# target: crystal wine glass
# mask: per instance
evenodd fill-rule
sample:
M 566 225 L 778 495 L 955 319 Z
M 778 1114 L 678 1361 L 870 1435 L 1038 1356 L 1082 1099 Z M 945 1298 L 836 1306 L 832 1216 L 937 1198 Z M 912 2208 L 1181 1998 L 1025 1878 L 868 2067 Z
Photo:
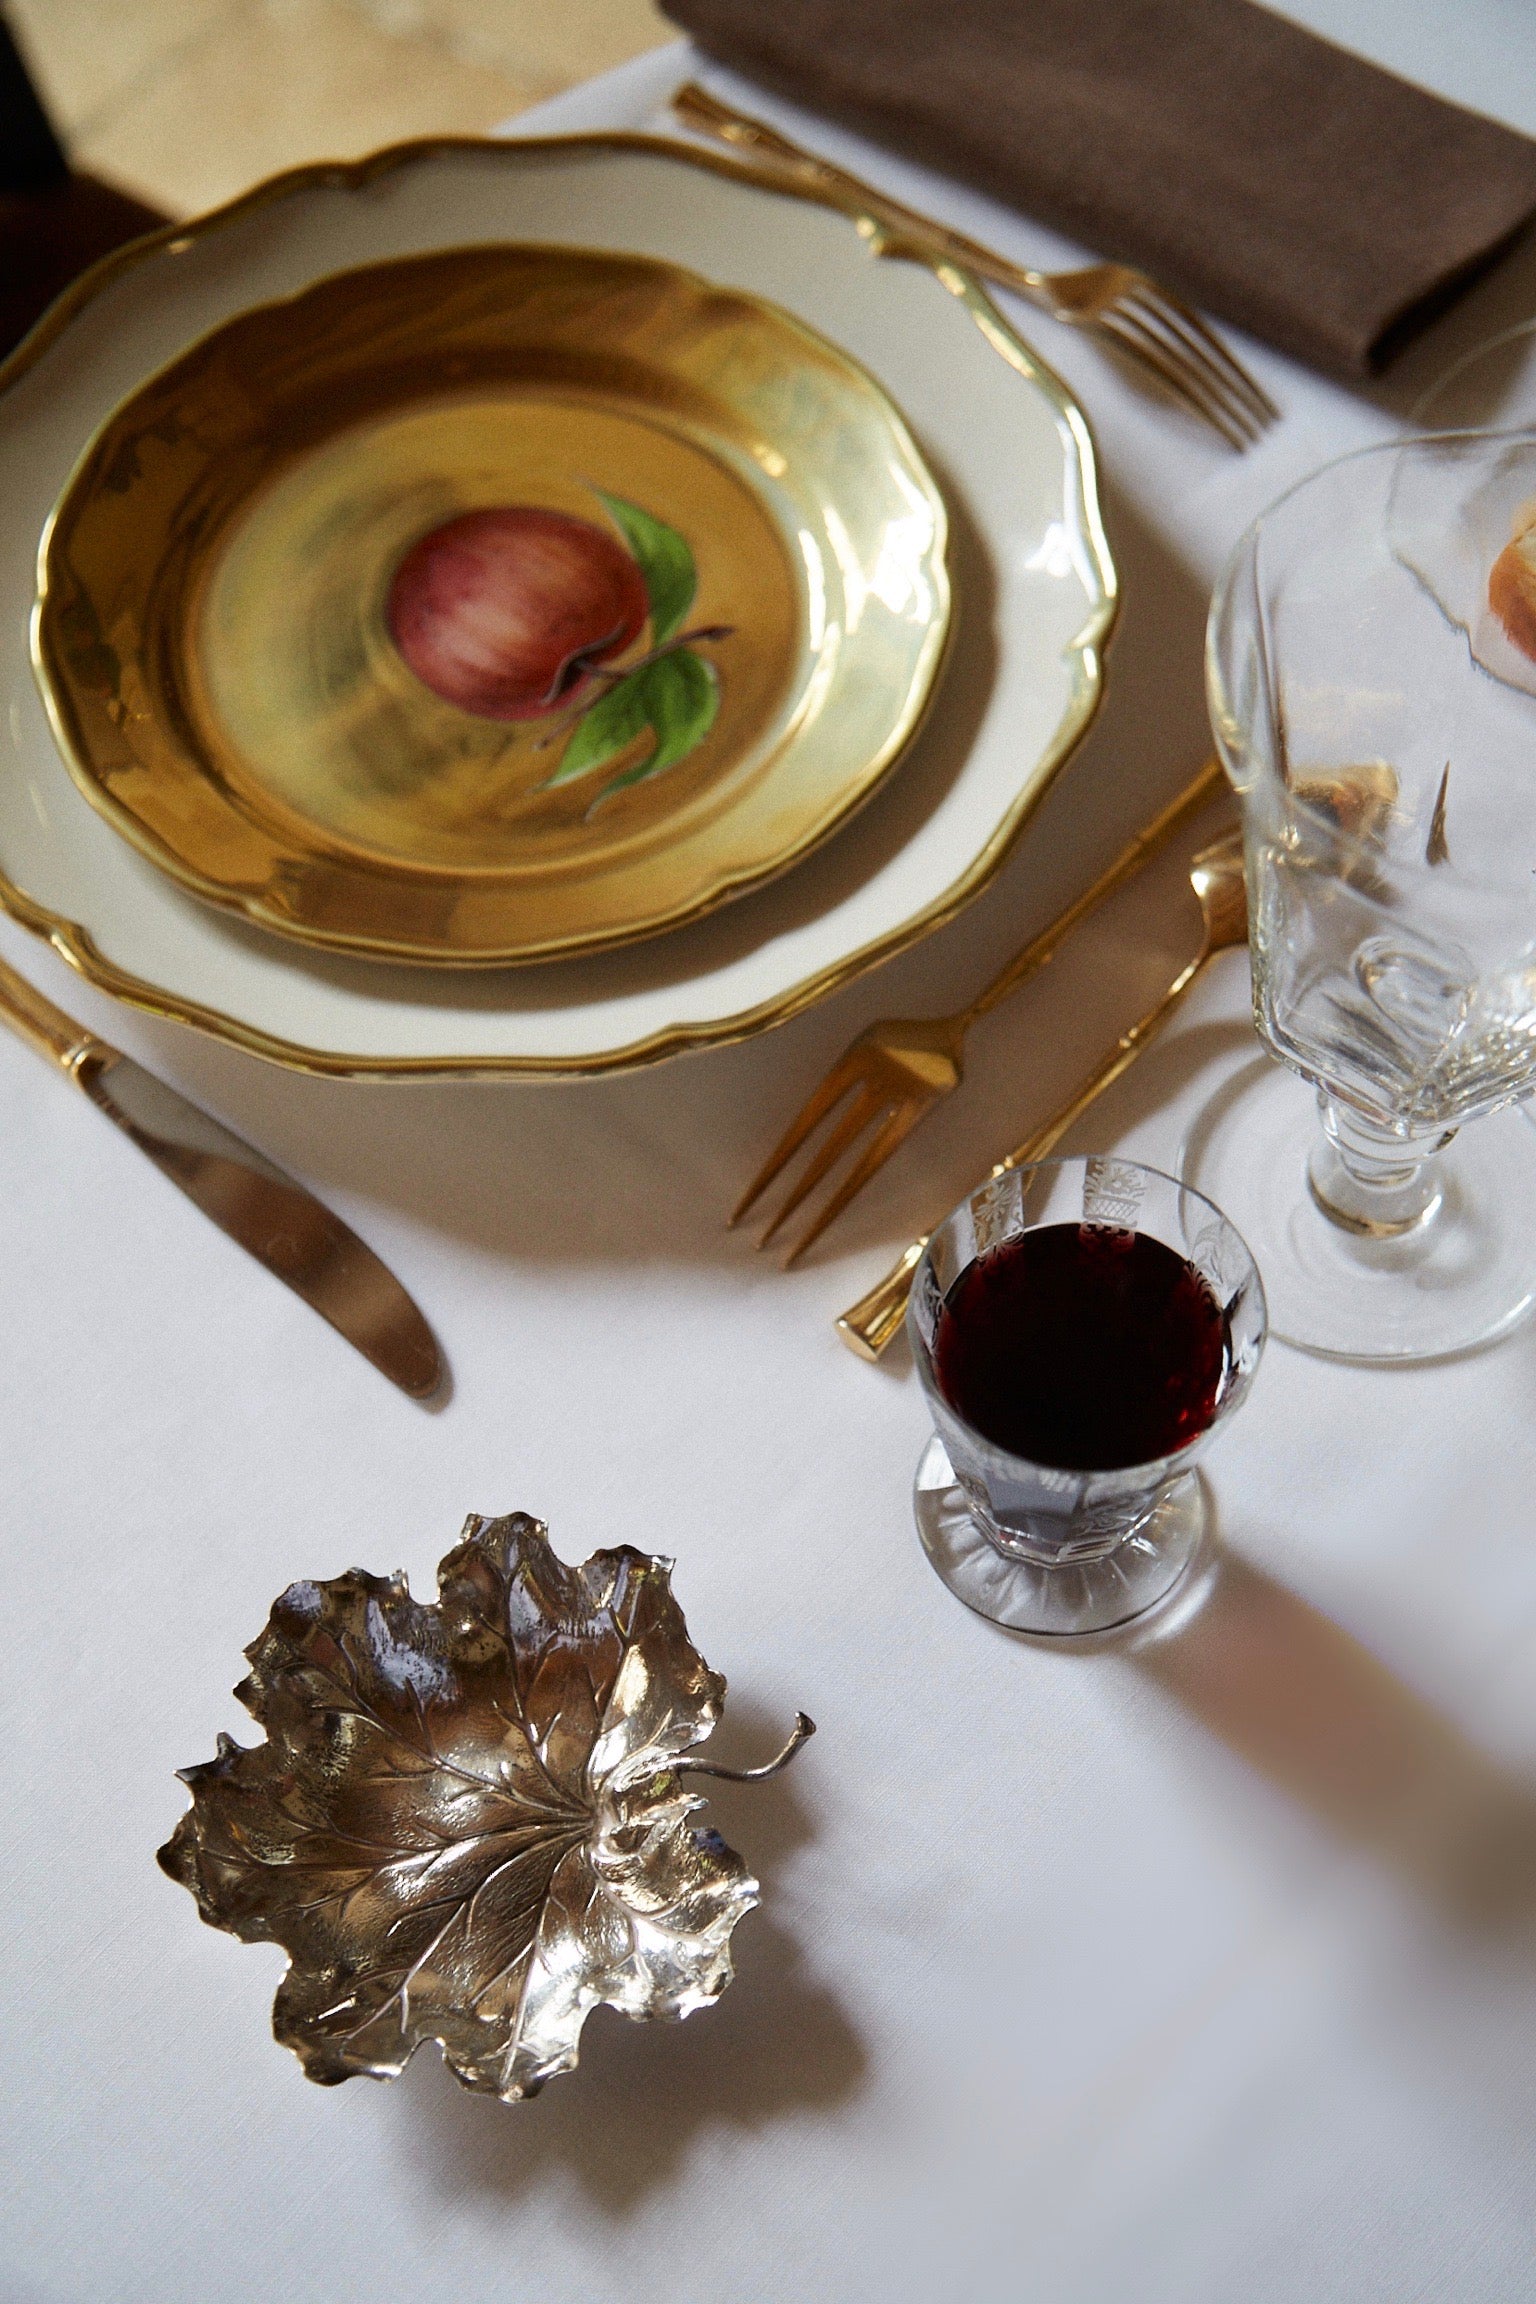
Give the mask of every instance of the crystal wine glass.
M 1217 1207 L 1180 1181 L 1126 1160 L 1106 1157 L 1053 1159 L 996 1175 L 962 1202 L 933 1235 L 914 1279 L 907 1314 L 910 1343 L 936 1428 L 915 1477 L 914 1512 L 929 1560 L 951 1590 L 977 1612 L 1016 1631 L 1061 1636 L 1101 1632 L 1142 1614 L 1170 1594 L 1199 1548 L 1205 1524 L 1205 1501 L 1193 1468 L 1215 1432 L 1247 1395 L 1265 1338 L 1265 1296 L 1251 1255 Z
M 1536 321 L 1526 321 L 1499 332 L 1460 356 L 1418 397 L 1410 419 L 1418 431 L 1439 433 L 1453 430 L 1504 431 L 1536 427 Z
M 1207 665 L 1212 725 L 1243 809 L 1256 1024 L 1278 1066 L 1260 1062 L 1227 1086 L 1197 1122 L 1183 1170 L 1230 1209 L 1259 1258 L 1277 1336 L 1340 1359 L 1402 1362 L 1457 1352 L 1504 1333 L 1536 1302 L 1536 1135 L 1510 1107 L 1536 1087 L 1536 550 L 1521 556 L 1536 516 L 1536 435 L 1453 433 L 1395 442 L 1343 457 L 1291 490 L 1248 530 L 1217 589 L 1210 616 Z

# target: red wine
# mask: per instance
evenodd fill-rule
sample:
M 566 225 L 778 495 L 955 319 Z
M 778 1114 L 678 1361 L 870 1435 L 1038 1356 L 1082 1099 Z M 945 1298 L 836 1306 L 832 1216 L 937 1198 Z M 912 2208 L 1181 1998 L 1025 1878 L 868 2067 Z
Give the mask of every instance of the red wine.
M 1061 1223 L 1027 1232 L 973 1261 L 949 1288 L 936 1331 L 934 1353 L 939 1386 L 948 1402 L 971 1426 L 1007 1451 L 1043 1466 L 1074 1470 L 1112 1469 L 1145 1463 L 1172 1453 L 1197 1437 L 1212 1422 L 1231 1351 L 1228 1321 L 1204 1277 L 1175 1251 L 1149 1235 L 1096 1224 Z

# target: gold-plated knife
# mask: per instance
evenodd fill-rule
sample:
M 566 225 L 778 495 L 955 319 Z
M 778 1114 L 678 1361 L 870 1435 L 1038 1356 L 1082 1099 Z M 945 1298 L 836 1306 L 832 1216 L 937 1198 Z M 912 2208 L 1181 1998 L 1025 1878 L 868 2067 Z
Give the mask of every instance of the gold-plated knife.
M 343 1222 L 260 1153 L 145 1069 L 74 1021 L 0 959 L 0 1018 L 72 1080 L 212 1222 L 312 1307 L 392 1382 L 416 1399 L 435 1394 L 445 1377 L 439 1347 L 423 1315 L 390 1270 Z

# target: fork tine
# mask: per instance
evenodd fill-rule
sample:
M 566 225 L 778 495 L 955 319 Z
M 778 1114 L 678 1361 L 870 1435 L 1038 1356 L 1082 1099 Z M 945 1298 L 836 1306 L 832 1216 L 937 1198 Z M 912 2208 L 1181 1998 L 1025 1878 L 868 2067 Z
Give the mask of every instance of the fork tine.
M 1241 451 L 1251 444 L 1249 435 L 1239 428 L 1222 403 L 1206 393 L 1199 378 L 1192 378 L 1182 366 L 1172 361 L 1155 336 L 1131 314 L 1118 307 L 1108 307 L 1093 324 L 1124 351 L 1156 374 L 1172 394 L 1220 433 L 1233 448 Z
M 1209 392 L 1201 375 L 1191 372 L 1186 363 L 1172 357 L 1164 343 L 1135 312 L 1118 301 L 1101 309 L 1091 325 L 1123 354 L 1150 371 L 1183 406 L 1214 427 L 1231 446 L 1241 449 L 1249 445 L 1246 433 L 1240 429 L 1224 403 Z
M 1257 438 L 1270 421 L 1255 408 L 1250 398 L 1233 385 L 1226 373 L 1213 362 L 1198 338 L 1191 333 L 1179 317 L 1154 296 L 1142 296 L 1133 292 L 1120 303 L 1129 316 L 1152 331 L 1165 350 L 1199 376 L 1206 389 L 1221 402 L 1233 419 Z
M 1199 342 L 1185 331 L 1177 315 L 1167 308 L 1159 297 L 1132 290 L 1116 300 L 1122 316 L 1148 331 L 1163 350 L 1199 382 L 1212 398 L 1219 402 L 1228 416 L 1251 438 L 1257 438 L 1268 420 L 1259 417 L 1248 400 L 1235 391 L 1222 372 L 1211 363 Z
M 875 1118 L 885 1111 L 890 1101 L 888 1096 L 866 1086 L 808 1163 L 795 1186 L 758 1241 L 759 1248 L 766 1247 L 787 1220 Z
M 1134 327 L 1142 327 L 1149 337 L 1207 398 L 1244 437 L 1244 448 L 1254 443 L 1267 428 L 1268 417 L 1257 417 L 1246 401 L 1240 401 L 1222 376 L 1212 369 L 1202 350 L 1179 334 L 1163 311 L 1142 311 L 1139 306 L 1128 306 L 1123 316 Z
M 1150 372 L 1185 409 L 1213 427 L 1231 448 L 1241 451 L 1251 444 L 1222 409 L 1201 393 L 1178 367 L 1172 365 L 1151 341 L 1116 312 L 1106 311 L 1092 325 L 1123 354 Z
M 1133 304 L 1142 314 L 1167 328 L 1200 362 L 1206 373 L 1218 379 L 1231 396 L 1267 423 L 1276 419 L 1281 412 L 1248 370 L 1236 358 L 1202 316 L 1159 283 L 1144 275 L 1135 275 L 1134 285 L 1116 300 L 1123 304 Z
M 1236 357 L 1198 312 L 1155 283 L 1149 283 L 1153 296 L 1171 311 L 1204 348 L 1208 354 L 1267 423 L 1279 420 L 1282 412 L 1258 380 Z
M 1257 404 L 1256 394 L 1232 379 L 1230 362 L 1222 366 L 1212 359 L 1206 341 L 1176 304 L 1150 287 L 1131 291 L 1119 300 L 1123 308 L 1150 325 L 1176 353 L 1194 365 L 1213 392 L 1222 399 L 1236 419 L 1257 437 L 1273 419 L 1268 409 Z
M 790 1269 L 834 1221 L 892 1155 L 928 1107 L 914 1099 L 895 1108 L 810 1225 L 784 1258 L 784 1269 Z
M 857 1043 L 825 1077 L 789 1124 L 788 1128 L 748 1186 L 728 1219 L 728 1228 L 734 1227 L 780 1174 L 818 1124 L 862 1078 L 862 1067 L 857 1060 Z

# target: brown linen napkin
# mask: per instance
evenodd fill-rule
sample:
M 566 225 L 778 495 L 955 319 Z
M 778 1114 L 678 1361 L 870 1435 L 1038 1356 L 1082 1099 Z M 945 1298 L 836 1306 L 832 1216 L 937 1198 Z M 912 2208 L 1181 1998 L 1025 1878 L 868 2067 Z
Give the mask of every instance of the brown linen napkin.
M 1246 0 L 662 0 L 667 12 L 712 56 L 782 94 L 983 189 L 1104 254 L 1140 265 L 1172 289 L 1310 364 L 1350 380 L 1377 371 L 1486 267 L 1536 210 L 1536 142 L 1420 90 Z

